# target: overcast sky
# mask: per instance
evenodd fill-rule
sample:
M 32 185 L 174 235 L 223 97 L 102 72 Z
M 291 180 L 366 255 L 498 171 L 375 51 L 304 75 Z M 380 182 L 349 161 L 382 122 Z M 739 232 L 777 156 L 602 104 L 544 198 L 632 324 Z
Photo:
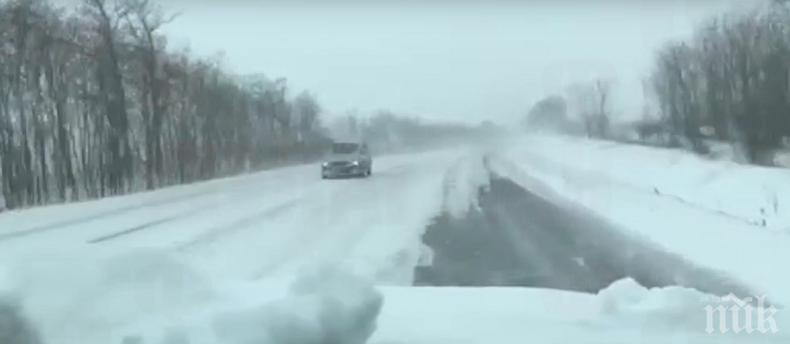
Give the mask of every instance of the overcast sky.
M 489 118 L 500 122 L 513 121 L 524 115 L 532 103 L 547 95 L 561 91 L 564 84 L 603 75 L 616 80 L 615 106 L 620 113 L 638 113 L 642 99 L 641 79 L 649 70 L 656 49 L 668 39 L 688 37 L 695 25 L 709 16 L 747 0 L 566 1 L 562 0 L 525 1 L 523 6 L 503 1 L 466 1 L 453 4 L 449 1 L 425 2 L 419 5 L 380 1 L 375 5 L 358 2 L 328 2 L 333 5 L 319 5 L 312 2 L 286 6 L 284 1 L 265 4 L 238 0 L 192 2 L 170 0 L 160 2 L 171 9 L 183 11 L 183 15 L 165 28 L 174 48 L 184 47 L 187 41 L 196 55 L 208 56 L 220 50 L 224 51 L 228 67 L 239 73 L 263 73 L 272 78 L 286 77 L 295 90 L 307 89 L 315 93 L 326 110 L 337 114 L 356 107 L 362 114 L 381 109 L 445 120 L 478 121 Z

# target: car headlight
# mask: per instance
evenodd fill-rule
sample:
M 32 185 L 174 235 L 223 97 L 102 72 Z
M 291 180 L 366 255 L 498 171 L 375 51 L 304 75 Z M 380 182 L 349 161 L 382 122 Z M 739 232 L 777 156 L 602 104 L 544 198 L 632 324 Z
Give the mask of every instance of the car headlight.
M 358 161 L 354 161 L 353 160 L 352 165 L 357 166 L 359 165 L 359 162 Z
M 329 163 L 328 165 L 328 162 L 323 162 L 322 165 L 324 167 L 328 167 Z

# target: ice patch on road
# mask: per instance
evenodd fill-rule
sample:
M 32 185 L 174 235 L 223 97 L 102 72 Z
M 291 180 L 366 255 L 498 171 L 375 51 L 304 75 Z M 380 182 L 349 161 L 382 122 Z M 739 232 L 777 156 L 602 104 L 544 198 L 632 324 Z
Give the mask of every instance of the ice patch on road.
M 383 305 L 383 296 L 370 283 L 350 274 L 334 269 L 322 269 L 301 276 L 294 281 L 286 297 L 261 307 L 247 310 L 229 312 L 216 316 L 213 323 L 214 332 L 223 343 L 234 344 L 254 343 L 259 344 L 364 344 L 376 329 L 378 316 Z
M 455 162 L 448 170 L 445 176 L 443 188 L 444 194 L 442 210 L 447 213 L 456 218 L 461 218 L 471 209 L 479 209 L 478 200 L 478 194 L 480 189 L 489 187 L 490 181 L 488 172 L 484 164 L 483 155 L 479 154 L 472 154 Z

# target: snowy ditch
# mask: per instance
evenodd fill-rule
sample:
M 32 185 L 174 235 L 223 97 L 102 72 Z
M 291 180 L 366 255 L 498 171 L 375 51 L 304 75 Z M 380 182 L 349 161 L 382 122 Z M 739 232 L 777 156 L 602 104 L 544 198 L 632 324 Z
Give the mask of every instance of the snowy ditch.
M 426 229 L 422 238 L 423 244 L 429 247 L 431 259 L 415 269 L 415 286 L 462 286 L 479 287 L 502 286 L 536 287 L 593 293 L 598 293 L 620 279 L 631 278 L 645 288 L 680 286 L 720 296 L 732 294 L 741 297 L 752 295 L 749 289 L 720 272 L 699 267 L 679 256 L 636 238 L 631 237 L 585 209 L 548 197 L 545 192 L 533 192 L 491 171 L 487 156 L 475 166 L 471 165 L 459 170 L 464 178 L 447 178 L 453 184 L 447 187 L 446 198 L 452 200 Z M 475 194 L 467 203 L 457 201 L 465 199 L 452 193 Z M 466 183 L 457 182 L 465 179 Z

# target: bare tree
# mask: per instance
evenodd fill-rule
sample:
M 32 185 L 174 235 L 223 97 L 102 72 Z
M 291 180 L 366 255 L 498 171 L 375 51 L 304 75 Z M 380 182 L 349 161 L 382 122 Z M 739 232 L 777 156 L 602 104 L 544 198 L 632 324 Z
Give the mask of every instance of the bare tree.
M 175 16 L 164 17 L 162 9 L 147 0 L 126 0 L 123 5 L 129 14 L 125 17 L 127 24 L 127 30 L 134 39 L 134 50 L 137 54 L 137 59 L 141 64 L 140 106 L 145 128 L 145 150 L 146 184 L 147 189 L 152 189 L 156 187 L 154 176 L 163 174 L 162 130 L 163 116 L 167 106 L 168 81 L 164 73 L 164 64 L 160 56 L 164 47 L 156 33 L 161 26 L 174 20 Z
M 577 115 L 581 120 L 584 127 L 584 131 L 588 137 L 605 138 L 608 136 L 611 106 L 610 101 L 610 95 L 611 83 L 602 79 L 598 79 L 590 83 L 577 83 L 568 87 L 567 92 L 571 112 Z
M 652 78 L 654 94 L 660 106 L 661 114 L 677 136 L 689 140 L 696 150 L 704 152 L 702 127 L 712 128 L 712 136 L 717 139 L 731 141 L 743 149 L 748 160 L 755 163 L 772 164 L 772 151 L 780 147 L 785 137 L 790 136 L 790 61 L 790 12 L 785 1 L 773 1 L 769 6 L 759 7 L 745 13 L 728 13 L 711 19 L 702 24 L 691 40 L 669 44 L 659 52 Z
M 239 77 L 223 69 L 217 59 L 194 59 L 186 52 L 169 52 L 159 29 L 174 18 L 147 0 L 127 0 L 117 3 L 101 0 L 86 0 L 80 11 L 62 11 L 42 1 L 19 0 L 0 4 L 0 77 L 0 188 L 3 208 L 11 208 L 104 196 L 233 174 L 289 161 L 301 161 L 319 155 L 328 143 L 320 123 L 320 105 L 306 92 L 295 100 L 290 99 L 286 79 L 271 80 L 262 76 Z
M 591 116 L 590 121 L 591 122 L 590 126 L 593 130 L 595 136 L 603 138 L 607 138 L 610 134 L 609 131 L 611 111 L 610 97 L 612 84 L 610 80 L 597 79 L 594 84 L 593 90 L 596 103 L 596 109 Z
M 542 99 L 534 104 L 521 124 L 527 128 L 549 128 L 557 130 L 565 129 L 568 119 L 568 106 L 567 102 L 563 96 L 553 95 Z
M 94 53 L 97 60 L 97 71 L 100 100 L 104 108 L 107 121 L 109 125 L 109 132 L 107 136 L 107 150 L 109 154 L 108 171 L 107 176 L 110 189 L 112 194 L 118 194 L 123 193 L 132 173 L 132 164 L 129 139 L 129 120 L 126 95 L 118 48 L 116 40 L 120 18 L 125 16 L 126 9 L 119 6 L 109 5 L 103 0 L 87 0 L 88 5 L 87 9 L 91 13 L 97 24 L 95 29 L 99 37 L 99 43 L 94 46 Z

